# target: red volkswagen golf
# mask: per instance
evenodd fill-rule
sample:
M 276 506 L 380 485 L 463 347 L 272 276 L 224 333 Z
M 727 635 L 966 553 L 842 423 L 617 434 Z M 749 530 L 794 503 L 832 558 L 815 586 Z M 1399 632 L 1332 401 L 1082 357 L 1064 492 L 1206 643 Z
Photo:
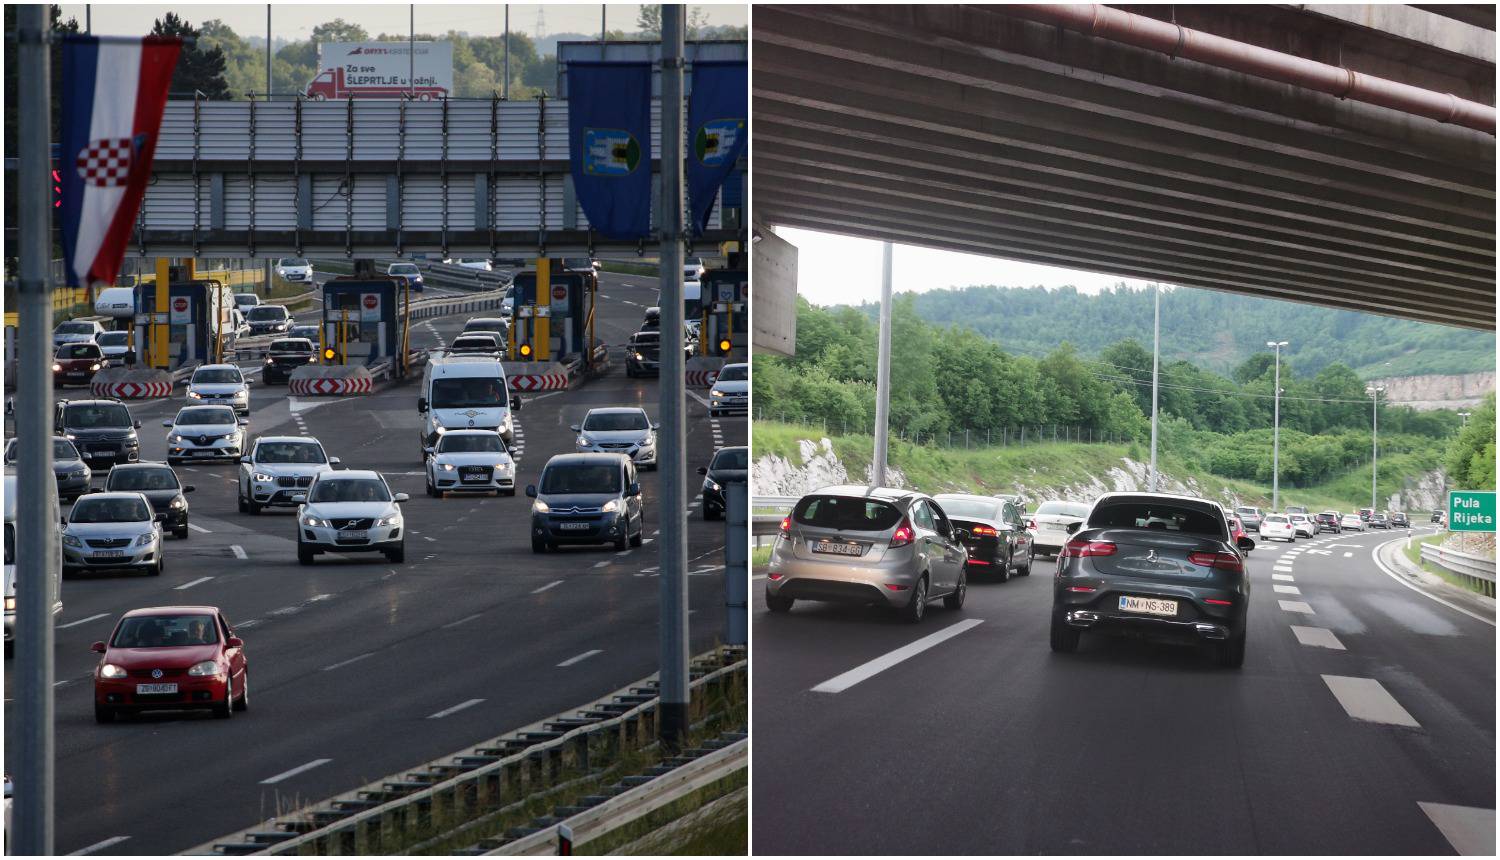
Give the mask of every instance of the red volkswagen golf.
M 108 644 L 96 641 L 91 648 L 103 656 L 95 672 L 95 711 L 98 722 L 111 722 L 117 713 L 150 710 L 211 709 L 216 717 L 229 718 L 234 711 L 248 708 L 248 673 L 243 641 L 236 636 L 221 612 L 212 606 L 170 606 L 132 610 L 120 619 Z

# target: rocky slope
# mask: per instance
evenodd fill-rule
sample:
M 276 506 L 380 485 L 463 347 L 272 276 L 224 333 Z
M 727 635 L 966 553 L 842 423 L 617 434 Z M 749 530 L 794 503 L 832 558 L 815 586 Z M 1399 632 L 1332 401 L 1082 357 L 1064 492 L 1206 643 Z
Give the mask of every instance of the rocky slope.
M 1477 372 L 1463 374 L 1392 377 L 1373 380 L 1374 384 L 1386 387 L 1385 399 L 1392 404 L 1411 406 L 1419 410 L 1470 408 L 1480 403 L 1484 396 L 1496 388 L 1495 372 Z

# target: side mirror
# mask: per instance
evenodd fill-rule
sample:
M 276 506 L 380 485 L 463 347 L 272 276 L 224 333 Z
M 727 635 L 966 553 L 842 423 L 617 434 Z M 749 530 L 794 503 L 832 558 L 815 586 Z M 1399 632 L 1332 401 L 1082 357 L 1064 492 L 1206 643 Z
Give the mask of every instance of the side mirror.
M 628 487 L 626 495 L 632 497 L 641 495 L 641 485 L 637 482 L 633 482 Z
M 172 427 L 174 422 L 170 419 L 166 419 L 161 422 L 161 426 L 168 428 Z
M 190 493 L 195 491 L 195 485 L 184 485 L 182 489 L 182 493 Z
M 1082 527 L 1083 523 L 1081 522 L 1077 522 L 1069 523 L 1066 528 L 1067 534 L 1074 534 Z
M 652 430 L 656 430 L 660 428 L 660 422 L 652 422 L 650 425 Z
M 248 417 L 242 417 L 237 419 L 238 425 L 242 427 L 248 426 L 250 422 Z
M 525 490 L 525 495 L 529 498 L 537 498 L 537 489 L 535 485 L 528 485 Z
M 419 397 L 417 407 L 419 414 L 428 412 L 428 400 L 424 397 Z
M 60 517 L 60 523 L 62 526 L 66 526 L 68 522 L 66 515 Z
M 698 467 L 697 471 L 698 475 L 707 476 L 708 472 L 708 467 Z
M 232 636 L 225 641 L 228 648 L 240 648 L 244 646 L 244 642 L 240 637 Z
M 516 448 L 512 446 L 507 446 L 507 453 L 513 457 L 516 455 Z
M 251 455 L 247 454 L 241 457 L 239 461 L 242 464 L 252 464 L 252 459 Z
M 136 429 L 142 429 L 142 422 L 136 419 L 133 423 L 133 427 Z
M 164 513 L 158 513 L 153 515 L 153 520 L 158 523 L 166 522 L 167 515 Z
M 409 495 L 406 493 L 397 493 L 393 495 L 393 501 L 399 503 L 405 502 L 409 500 Z
M 341 464 L 341 458 L 337 457 L 329 457 L 328 461 L 331 466 L 336 466 Z
M 1244 552 L 1252 551 L 1256 546 L 1255 541 L 1247 536 L 1238 538 L 1237 543 L 1237 547 Z
M 100 654 L 106 653 L 106 647 L 104 641 L 97 641 L 91 644 L 91 651 Z
M 570 429 L 575 432 L 581 432 L 581 424 L 570 424 Z

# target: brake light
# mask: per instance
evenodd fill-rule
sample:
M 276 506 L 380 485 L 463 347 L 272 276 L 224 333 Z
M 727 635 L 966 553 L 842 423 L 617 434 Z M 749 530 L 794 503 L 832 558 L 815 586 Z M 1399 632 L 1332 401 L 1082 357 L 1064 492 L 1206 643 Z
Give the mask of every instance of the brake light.
M 911 544 L 914 538 L 914 533 L 908 519 L 904 518 L 893 534 L 889 544 L 890 548 L 898 548 Z
M 1098 541 L 1078 539 L 1068 541 L 1064 550 L 1069 557 L 1110 556 L 1116 554 L 1117 548 L 1115 543 L 1107 541 Z
M 784 577 L 784 574 L 780 573 L 768 573 L 768 579 L 772 581 L 778 581 Z
M 780 526 L 780 533 L 789 533 L 790 529 L 790 517 L 788 516 L 782 519 Z
M 971 529 L 971 533 L 976 536 L 998 536 L 998 530 L 992 527 L 981 525 L 976 525 Z
M 888 583 L 884 586 L 889 590 L 896 592 L 909 590 L 910 586 L 906 585 Z
M 1213 552 L 1193 552 L 1188 555 L 1188 561 L 1195 565 L 1210 567 L 1231 572 L 1243 572 L 1243 563 L 1239 556 L 1231 553 Z
M 1096 592 L 1097 588 L 1090 586 L 1070 586 L 1067 590 L 1071 592 L 1088 593 Z
M 1232 601 L 1229 600 L 1213 599 L 1204 598 L 1204 602 L 1213 605 L 1223 605 L 1225 606 L 1232 605 Z
M 968 560 L 968 564 L 973 565 L 978 565 L 989 566 L 991 562 L 978 559 L 971 558 Z

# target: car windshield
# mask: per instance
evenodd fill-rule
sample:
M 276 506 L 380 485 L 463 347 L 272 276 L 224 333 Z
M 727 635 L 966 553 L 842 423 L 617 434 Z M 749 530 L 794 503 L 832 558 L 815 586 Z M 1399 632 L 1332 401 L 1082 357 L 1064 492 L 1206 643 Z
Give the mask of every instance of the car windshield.
M 592 268 L 592 261 L 588 258 L 565 258 L 563 262 L 564 268 L 574 270 L 583 270 Z
M 61 359 L 92 359 L 100 357 L 102 353 L 97 345 L 93 343 L 66 345 L 59 348 L 57 357 Z
M 1193 508 L 1181 507 L 1168 503 L 1153 501 L 1121 501 L 1097 506 L 1090 512 L 1087 528 L 1147 528 L 1217 537 L 1222 537 L 1221 519 L 1213 514 Z
M 442 453 L 501 452 L 503 449 L 499 435 L 491 433 L 482 435 L 456 434 L 448 434 L 441 439 L 438 450 Z
M 743 381 L 748 379 L 748 365 L 728 365 L 723 368 L 721 372 L 717 377 L 718 381 Z
M 288 258 L 281 261 L 282 266 L 287 267 L 304 267 L 309 266 L 309 262 L 305 259 L 299 258 Z
M 212 616 L 204 614 L 172 614 L 168 615 L 134 616 L 123 619 L 110 644 L 113 648 L 154 648 L 217 644 L 219 640 L 216 625 Z
M 300 338 L 305 338 L 311 341 L 316 340 L 319 334 L 317 326 L 298 326 L 290 329 L 289 333 L 295 337 Z
M 649 428 L 649 423 L 644 411 L 636 411 L 620 412 L 590 413 L 586 418 L 582 426 L 582 431 L 626 431 L 645 430 Z
M 128 345 L 129 337 L 129 332 L 107 332 L 100 335 L 96 338 L 96 342 L 102 346 L 123 346 Z
M 61 324 L 57 327 L 56 332 L 60 334 L 89 334 L 94 332 L 94 328 L 92 324 L 88 323 L 74 323 L 70 322 Z
M 1038 515 L 1057 515 L 1084 518 L 1088 516 L 1089 506 L 1081 503 L 1054 500 L 1043 502 L 1034 513 Z
M 387 502 L 391 500 L 391 496 L 383 481 L 365 478 L 341 478 L 315 482 L 309 498 L 311 503 L 352 502 Z
M 273 341 L 269 347 L 269 351 L 274 352 L 299 353 L 308 353 L 313 351 L 313 346 L 310 341 L 299 339 Z
M 451 348 L 455 351 L 466 349 L 495 351 L 498 347 L 498 339 L 493 336 L 466 336 L 455 339 Z
M 105 488 L 110 491 L 151 491 L 177 489 L 180 485 L 175 473 L 168 467 L 161 468 L 118 468 L 110 471 Z
M 976 500 L 948 498 L 935 499 L 944 512 L 951 517 L 987 519 L 998 519 L 1000 511 L 999 501 Z
M 200 407 L 187 407 L 180 410 L 173 423 L 180 426 L 195 425 L 230 425 L 238 423 L 232 407 L 218 406 L 204 406 Z
M 243 378 L 238 368 L 207 368 L 196 371 L 193 375 L 191 384 L 235 384 L 243 382 Z
M 251 321 L 279 321 L 286 319 L 287 313 L 284 307 L 273 305 L 264 305 L 251 308 L 246 314 L 246 318 Z
M 714 470 L 747 470 L 748 449 L 741 447 L 722 449 L 715 455 L 710 468 Z
M 797 503 L 792 515 L 793 520 L 800 524 L 816 527 L 850 531 L 883 531 L 896 525 L 901 520 L 901 512 L 894 505 L 878 500 L 832 496 L 805 496 Z
M 435 409 L 504 407 L 509 404 L 504 377 L 484 376 L 480 377 L 463 377 L 434 379 L 432 386 L 430 407 Z
M 253 294 L 247 293 L 237 293 L 234 297 L 236 304 L 253 305 L 259 304 L 259 297 Z
M 72 442 L 66 439 L 53 439 L 53 456 L 55 461 L 60 460 L 79 460 L 79 455 L 76 448 Z
M 64 425 L 69 428 L 82 429 L 128 427 L 132 425 L 130 414 L 124 405 L 113 403 L 72 405 L 65 408 Z
M 630 340 L 636 347 L 658 347 L 660 343 L 660 334 L 657 332 L 638 332 L 631 335 Z
M 392 264 L 388 270 L 388 274 L 417 274 L 419 270 L 415 264 Z
M 319 444 L 308 442 L 260 442 L 255 451 L 255 462 L 269 464 L 320 464 L 326 462 L 326 458 Z
M 540 490 L 541 494 L 591 494 L 618 493 L 622 489 L 620 467 L 613 463 L 572 463 L 547 466 L 542 477 Z
M 83 497 L 73 507 L 68 519 L 73 523 L 117 523 L 150 521 L 152 518 L 151 507 L 139 498 L 97 498 Z

